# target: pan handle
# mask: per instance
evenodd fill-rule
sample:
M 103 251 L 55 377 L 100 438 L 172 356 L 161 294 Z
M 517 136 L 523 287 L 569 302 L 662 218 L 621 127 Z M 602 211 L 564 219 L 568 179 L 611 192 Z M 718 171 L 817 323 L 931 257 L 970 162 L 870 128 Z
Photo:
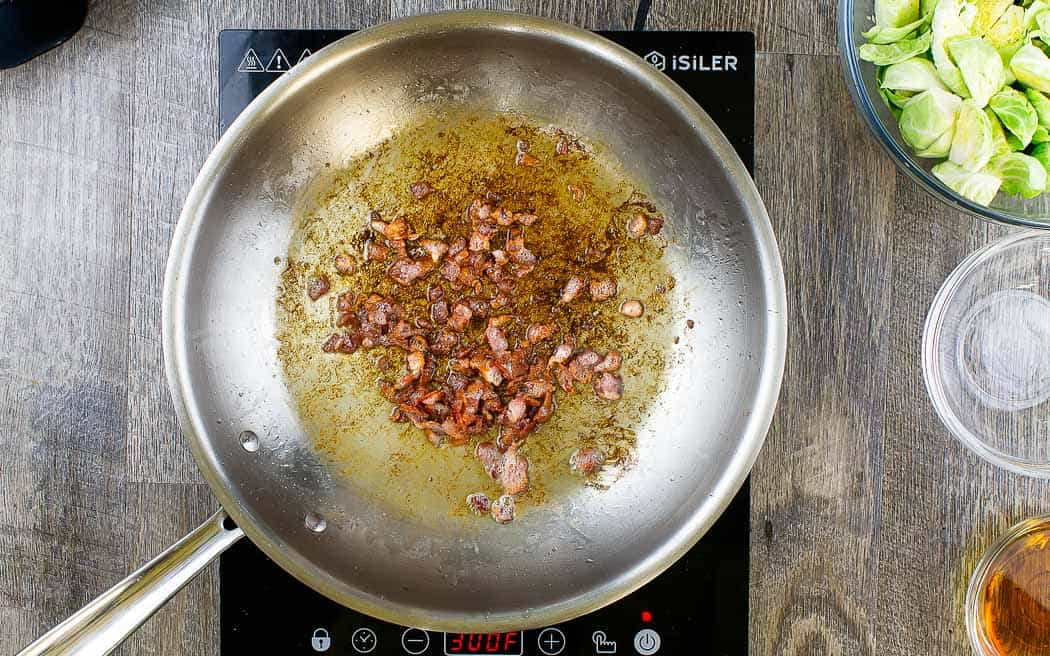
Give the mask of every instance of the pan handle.
M 212 561 L 244 535 L 242 530 L 229 522 L 227 514 L 221 509 L 199 527 L 162 553 L 26 647 L 18 656 L 59 655 L 100 656 L 111 652 Z

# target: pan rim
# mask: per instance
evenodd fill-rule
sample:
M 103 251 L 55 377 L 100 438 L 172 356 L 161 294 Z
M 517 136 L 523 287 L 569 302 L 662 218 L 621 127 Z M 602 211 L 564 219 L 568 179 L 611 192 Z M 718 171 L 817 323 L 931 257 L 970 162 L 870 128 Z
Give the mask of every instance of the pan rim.
M 276 80 L 245 109 L 221 137 L 202 166 L 187 197 L 172 238 L 165 274 L 162 305 L 162 337 L 166 378 L 182 432 L 211 491 L 252 542 L 295 578 L 344 606 L 391 623 L 435 630 L 462 630 L 466 627 L 507 630 L 553 625 L 592 612 L 627 595 L 654 579 L 694 546 L 721 515 L 748 476 L 768 433 L 782 382 L 787 346 L 786 288 L 780 254 L 770 219 L 752 178 L 726 138 L 702 108 L 685 91 L 630 51 L 592 32 L 549 19 L 507 12 L 469 10 L 426 14 L 383 23 L 338 40 Z M 208 428 L 193 406 L 187 373 L 189 356 L 183 314 L 189 249 L 202 222 L 201 210 L 228 158 L 251 129 L 291 87 L 305 85 L 341 62 L 382 44 L 436 31 L 471 28 L 512 32 L 527 31 L 584 51 L 637 78 L 682 113 L 724 165 L 755 231 L 758 259 L 762 266 L 768 330 L 762 350 L 754 405 L 729 464 L 710 495 L 670 538 L 633 567 L 594 589 L 547 607 L 495 614 L 449 615 L 387 601 L 380 603 L 345 591 L 345 587 L 313 566 L 296 552 L 284 548 L 280 540 L 255 524 L 233 494 L 209 447 Z

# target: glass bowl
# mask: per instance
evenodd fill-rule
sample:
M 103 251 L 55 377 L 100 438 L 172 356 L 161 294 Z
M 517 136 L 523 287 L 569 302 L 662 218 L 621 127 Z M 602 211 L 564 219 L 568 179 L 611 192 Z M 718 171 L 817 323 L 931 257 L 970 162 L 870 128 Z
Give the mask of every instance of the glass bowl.
M 973 253 L 954 270 L 938 292 L 925 323 L 922 347 L 922 368 L 927 388 L 937 414 L 953 435 L 984 459 L 1013 471 L 1035 477 L 1050 478 L 1050 288 L 1050 232 L 1026 231 L 997 241 Z
M 874 0 L 839 0 L 838 13 L 838 35 L 840 54 L 847 86 L 860 115 L 901 170 L 924 190 L 949 205 L 978 217 L 1007 224 L 1037 228 L 1050 228 L 1050 192 L 1030 200 L 1002 193 L 998 194 L 989 207 L 984 207 L 961 196 L 939 181 L 929 170 L 939 161 L 914 156 L 909 146 L 902 141 L 897 122 L 879 94 L 875 78 L 875 66 L 858 58 L 857 47 L 865 42 L 861 34 L 873 25 Z
M 983 554 L 970 579 L 965 600 L 965 624 L 974 654 L 978 656 L 1001 656 L 1012 653 L 1045 654 L 1050 641 L 1047 637 L 1050 617 L 1050 572 L 1047 567 L 1050 562 L 1050 514 L 1020 522 L 1012 527 Z

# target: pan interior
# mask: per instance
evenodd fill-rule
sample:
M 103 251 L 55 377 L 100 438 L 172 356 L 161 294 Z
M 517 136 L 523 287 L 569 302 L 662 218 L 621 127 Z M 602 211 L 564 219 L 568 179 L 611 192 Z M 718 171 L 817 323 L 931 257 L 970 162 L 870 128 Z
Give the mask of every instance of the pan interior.
M 655 214 L 650 204 L 600 145 L 573 141 L 572 151 L 557 157 L 558 130 L 534 125 L 524 116 L 440 112 L 344 166 L 320 175 L 297 214 L 278 292 L 278 332 L 285 383 L 307 432 L 339 481 L 385 505 L 387 511 L 444 533 L 464 530 L 453 518 L 470 514 L 464 497 L 479 490 L 498 498 L 500 489 L 471 455 L 473 442 L 494 439 L 494 428 L 465 446 L 436 450 L 414 426 L 389 420 L 393 405 L 379 394 L 377 381 L 395 382 L 404 372 L 404 351 L 396 348 L 361 350 L 351 355 L 322 353 L 320 346 L 336 329 L 337 297 L 346 292 L 361 298 L 373 292 L 399 301 L 419 318 L 429 315 L 423 294 L 430 285 L 448 288 L 444 296 L 451 302 L 471 291 L 453 289 L 435 272 L 406 290 L 385 275 L 386 261 L 367 263 L 363 255 L 374 235 L 368 228 L 370 213 L 403 218 L 423 237 L 450 238 L 470 231 L 463 212 L 470 200 L 497 191 L 503 208 L 534 211 L 541 219 L 524 230 L 526 246 L 539 257 L 536 269 L 518 281 L 508 307 L 492 313 L 519 316 L 523 324 L 506 327 L 517 333 L 527 323 L 556 323 L 578 348 L 623 352 L 626 393 L 619 402 L 603 402 L 583 384 L 575 395 L 558 393 L 554 417 L 524 443 L 522 452 L 531 462 L 529 491 L 519 498 L 519 515 L 546 503 L 568 504 L 586 481 L 570 474 L 569 457 L 577 448 L 596 447 L 609 456 L 607 466 L 586 484 L 608 489 L 636 460 L 636 431 L 647 424 L 665 387 L 664 370 L 676 355 L 675 336 L 688 324 L 688 297 L 680 291 L 662 254 L 675 246 L 659 235 L 633 240 L 626 236 L 626 223 L 635 213 Z M 568 305 L 555 303 L 568 277 L 597 267 L 616 277 L 618 297 L 594 306 L 584 298 Z M 514 165 L 516 143 L 526 142 L 542 163 L 534 168 Z M 640 319 L 629 319 L 618 313 L 619 301 L 642 298 L 647 312 Z M 425 199 L 413 199 L 408 185 L 424 178 L 438 189 Z M 316 301 L 308 300 L 307 286 L 323 275 L 332 289 Z M 332 261 L 342 253 L 357 262 L 354 271 L 340 275 Z M 536 356 L 545 362 L 561 337 L 536 346 Z M 492 239 L 492 249 L 500 249 L 508 233 L 503 229 Z M 471 343 L 480 336 L 472 331 L 461 343 Z M 439 367 L 435 379 L 443 380 L 448 372 Z M 375 364 L 383 353 L 385 372 Z
M 550 624 L 611 602 L 663 570 L 708 528 L 743 481 L 765 434 L 783 367 L 783 281 L 768 221 L 742 165 L 706 115 L 634 57 L 588 33 L 538 19 L 471 13 L 414 19 L 375 28 L 335 44 L 271 87 L 233 126 L 201 173 L 184 213 L 173 250 L 166 304 L 173 394 L 199 465 L 223 503 L 254 541 L 291 573 L 337 601 L 392 622 L 441 630 L 498 630 Z M 672 320 L 666 333 L 681 340 L 635 432 L 637 459 L 609 491 L 579 486 L 530 507 L 508 527 L 461 517 L 395 511 L 392 497 L 378 500 L 361 469 L 333 467 L 331 457 L 315 447 L 316 425 L 305 419 L 288 387 L 278 355 L 276 296 L 284 259 L 295 237 L 296 218 L 327 168 L 343 165 L 400 131 L 407 130 L 452 107 L 488 115 L 515 113 L 599 142 L 668 217 L 664 265 L 677 281 L 670 316 L 695 318 L 695 330 Z M 378 441 L 401 440 L 386 424 L 363 423 Z M 303 520 L 311 512 L 326 518 L 325 531 L 308 531 Z M 247 429 L 259 435 L 259 450 L 248 452 L 238 438 Z M 410 476 L 399 483 L 405 496 L 416 493 L 420 481 Z M 419 450 L 419 459 L 441 456 Z

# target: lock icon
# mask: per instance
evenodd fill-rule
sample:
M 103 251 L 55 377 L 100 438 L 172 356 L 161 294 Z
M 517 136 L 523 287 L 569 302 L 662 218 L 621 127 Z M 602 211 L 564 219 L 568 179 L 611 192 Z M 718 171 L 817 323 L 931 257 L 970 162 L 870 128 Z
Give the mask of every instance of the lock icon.
M 331 647 L 331 638 L 327 630 L 323 628 L 317 628 L 313 633 L 311 639 L 311 647 L 317 652 L 325 652 Z

